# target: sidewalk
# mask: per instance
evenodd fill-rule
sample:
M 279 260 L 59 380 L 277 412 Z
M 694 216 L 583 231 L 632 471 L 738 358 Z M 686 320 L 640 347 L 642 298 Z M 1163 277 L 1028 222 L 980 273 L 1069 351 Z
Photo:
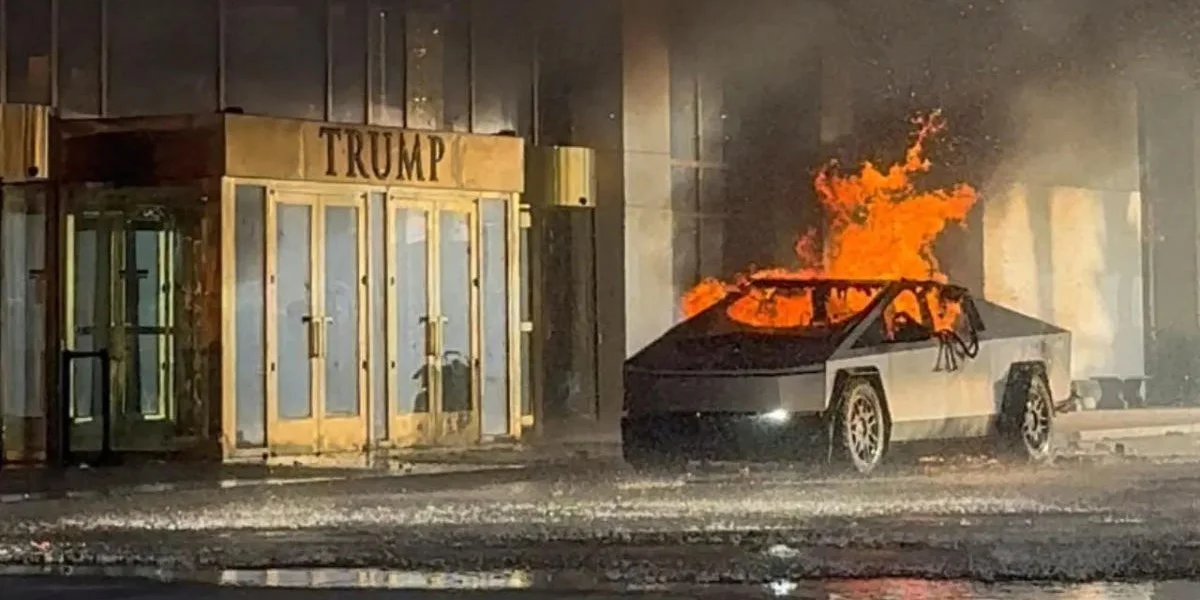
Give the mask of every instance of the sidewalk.
M 1074 412 L 1058 415 L 1055 425 L 1060 435 L 1071 441 L 1091 441 L 1133 439 L 1175 435 L 1189 435 L 1200 434 L 1200 408 L 1147 408 L 1145 409 L 1099 410 Z
M 532 445 L 500 443 L 458 448 L 405 449 L 341 457 L 275 457 L 264 463 L 260 461 L 219 464 L 196 462 L 142 462 L 111 467 L 57 469 L 10 466 L 0 469 L 0 504 L 59 498 L 77 498 L 134 493 L 159 493 L 188 490 L 219 489 L 252 486 L 272 486 L 363 479 L 445 475 L 490 471 L 508 471 L 538 467 L 562 466 L 580 462 L 596 465 L 620 460 L 619 444 L 610 440 L 589 439 L 576 443 L 547 443 Z
M 435 463 L 401 465 L 396 467 L 362 468 L 312 466 L 251 465 L 187 463 L 152 463 L 147 464 L 59 470 L 46 468 L 6 468 L 0 471 L 0 505 L 21 502 L 65 498 L 81 498 L 144 493 L 164 493 L 189 490 L 222 489 L 255 486 L 276 486 L 376 478 L 448 474 L 516 468 L 502 465 L 441 464 Z

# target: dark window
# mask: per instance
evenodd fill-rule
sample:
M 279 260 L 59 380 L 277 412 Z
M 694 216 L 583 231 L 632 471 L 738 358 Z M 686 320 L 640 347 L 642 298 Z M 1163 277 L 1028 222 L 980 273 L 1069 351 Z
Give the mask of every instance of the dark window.
M 672 224 L 674 240 L 671 245 L 672 251 L 672 266 L 676 296 L 696 285 L 701 278 L 708 273 L 701 273 L 701 249 L 699 245 L 701 222 L 697 215 L 684 213 L 672 215 Z M 675 303 L 677 312 L 676 317 L 682 316 L 680 303 Z
M 235 0 L 227 3 L 226 22 L 226 50 L 227 106 L 242 108 L 246 113 L 319 120 L 325 116 L 326 35 L 325 0 Z
M 50 70 L 51 3 L 47 0 L 7 0 L 6 18 L 8 44 L 5 65 L 8 102 L 50 105 L 51 101 Z
M 125 116 L 208 112 L 216 109 L 217 55 L 217 11 L 215 0 L 121 0 L 108 2 L 109 59 L 108 115 Z
M 100 3 L 95 0 L 60 0 L 59 11 L 59 52 L 58 63 L 59 109 L 64 117 L 94 117 L 100 115 L 101 17 Z
M 367 97 L 367 8 L 365 0 L 332 0 L 330 7 L 330 22 L 332 41 L 331 57 L 332 63 L 332 103 L 330 120 L 351 123 L 363 123 L 366 119 L 365 113 Z
M 406 43 L 405 4 L 403 0 L 370 0 L 368 30 L 370 122 L 374 124 L 400 127 L 404 126 L 406 75 Z
M 698 212 L 698 198 L 699 182 L 697 181 L 698 169 L 688 166 L 673 166 L 672 171 L 672 212 L 694 214 Z
M 706 163 L 722 163 L 725 158 L 725 115 L 723 94 L 720 81 L 713 68 L 699 74 L 696 85 L 698 110 L 697 120 L 698 130 L 699 160 Z
M 676 159 L 694 161 L 698 159 L 697 102 L 697 93 L 696 80 L 690 62 L 684 57 L 679 57 L 673 53 L 670 62 L 670 124 L 672 157 Z
M 451 14 L 435 2 L 419 2 L 406 15 L 405 41 L 406 51 L 406 113 L 405 126 L 414 129 L 440 129 L 445 119 L 445 59 L 447 28 Z
M 470 46 L 473 57 L 473 73 L 475 90 L 474 111 L 474 132 L 491 134 L 512 130 L 522 136 L 530 136 L 532 86 L 531 71 L 534 37 L 529 34 L 528 16 L 512 8 L 511 4 L 484 0 L 475 0 L 472 4 L 472 34 Z
M 442 95 L 443 115 L 443 123 L 441 128 L 452 131 L 468 132 L 471 128 L 471 42 L 470 3 L 465 0 L 458 0 L 449 4 L 443 12 L 443 91 Z

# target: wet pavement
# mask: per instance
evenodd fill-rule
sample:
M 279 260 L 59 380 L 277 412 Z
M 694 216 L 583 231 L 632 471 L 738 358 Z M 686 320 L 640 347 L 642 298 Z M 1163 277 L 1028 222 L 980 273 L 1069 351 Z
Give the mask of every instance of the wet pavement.
M 1180 581 L 1136 583 L 1107 582 L 1076 584 L 1036 583 L 992 583 L 899 579 L 800 581 L 780 580 L 761 585 L 654 585 L 630 587 L 567 585 L 549 578 L 538 579 L 519 572 L 426 574 L 372 572 L 368 573 L 346 572 L 315 578 L 313 573 L 276 572 L 274 585 L 238 578 L 238 574 L 223 574 L 217 582 L 163 581 L 161 577 L 121 578 L 86 576 L 0 577 L 0 588 L 7 598 L 50 598 L 68 600 L 155 600 L 160 599 L 201 600 L 249 599 L 258 600 L 317 600 L 349 598 L 430 600 L 437 599 L 498 599 L 533 600 L 565 598 L 612 599 L 625 598 L 682 599 L 727 599 L 788 598 L 806 600 L 1192 600 L 1200 596 L 1200 582 Z M 265 579 L 273 574 L 259 573 Z
M 994 581 L 1026 579 L 1074 582 L 1120 579 L 1153 580 L 1188 578 L 1200 571 L 1200 468 L 1195 457 L 1080 455 L 1043 468 L 1011 467 L 973 458 L 898 465 L 868 479 L 832 475 L 817 468 L 791 465 L 750 469 L 715 467 L 685 474 L 643 475 L 601 464 L 412 477 L 316 481 L 296 484 L 51 500 L 0 505 L 0 563 L 35 565 L 141 565 L 176 573 L 296 567 L 381 569 L 414 573 L 489 572 L 570 573 L 620 589 L 648 585 L 761 587 L 775 582 L 836 578 L 908 577 Z

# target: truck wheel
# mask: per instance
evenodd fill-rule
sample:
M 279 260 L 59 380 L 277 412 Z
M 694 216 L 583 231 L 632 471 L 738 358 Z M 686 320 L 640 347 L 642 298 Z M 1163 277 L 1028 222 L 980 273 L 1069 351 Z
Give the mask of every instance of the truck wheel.
M 1009 459 L 1033 463 L 1044 463 L 1052 459 L 1051 438 L 1053 419 L 1053 405 L 1049 388 L 1044 375 L 1032 369 L 1013 369 L 1013 379 L 1007 388 L 1002 412 L 999 422 L 999 444 L 1002 455 Z
M 837 463 L 850 467 L 859 474 L 869 474 L 881 463 L 886 451 L 890 434 L 887 414 L 877 388 L 868 379 L 856 378 L 846 382 L 839 401 L 832 432 L 832 454 Z

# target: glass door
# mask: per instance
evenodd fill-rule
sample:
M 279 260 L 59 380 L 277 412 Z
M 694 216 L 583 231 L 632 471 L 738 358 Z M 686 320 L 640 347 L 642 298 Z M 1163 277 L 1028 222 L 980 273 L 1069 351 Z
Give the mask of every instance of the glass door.
M 166 448 L 173 433 L 176 416 L 173 387 L 175 261 L 178 238 L 162 210 L 82 210 L 68 216 L 68 340 L 70 349 L 81 352 L 108 350 L 112 373 L 104 373 L 97 359 L 78 359 L 72 362 L 72 449 L 85 452 L 99 450 L 103 424 L 100 402 L 103 379 L 108 378 L 111 385 L 111 420 L 113 449 L 131 451 L 158 451 Z
M 267 443 L 275 454 L 358 451 L 366 446 L 365 393 L 365 280 L 365 206 L 358 196 L 337 196 L 303 192 L 270 190 L 273 200 L 268 211 L 268 307 L 268 360 Z
M 477 409 L 478 373 L 478 286 L 479 276 L 475 260 L 476 211 L 473 203 L 452 204 L 444 203 L 435 214 L 437 229 L 437 310 L 431 337 L 436 349 L 433 364 L 438 393 L 436 432 L 441 444 L 475 443 L 480 438 L 480 422 Z
M 457 444 L 477 442 L 480 436 L 478 412 L 478 287 L 479 275 L 476 260 L 476 212 L 473 203 L 432 202 L 393 197 L 390 202 L 387 237 L 389 241 L 388 282 L 388 312 L 389 316 L 388 357 L 392 425 L 388 436 L 394 445 Z

